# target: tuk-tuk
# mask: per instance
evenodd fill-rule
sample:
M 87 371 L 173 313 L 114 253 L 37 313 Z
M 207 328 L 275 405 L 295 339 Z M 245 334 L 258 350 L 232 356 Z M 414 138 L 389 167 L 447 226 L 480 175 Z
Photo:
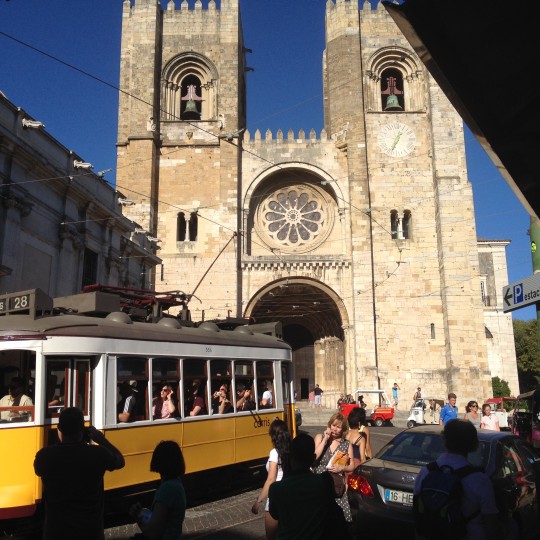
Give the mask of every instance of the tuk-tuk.
M 444 405 L 444 399 L 442 399 L 431 397 L 422 397 L 415 400 L 411 407 L 409 416 L 407 422 L 407 427 L 411 428 L 417 425 L 430 424 L 439 424 L 440 411 Z
M 499 422 L 500 430 L 511 430 L 512 418 L 513 411 L 516 400 L 514 397 L 495 397 L 485 400 L 484 405 L 489 404 L 491 408 L 491 414 L 495 414 Z
M 394 416 L 394 409 L 391 404 L 387 394 L 384 390 L 376 389 L 357 389 L 354 393 L 356 400 L 352 403 L 341 403 L 339 409 L 340 413 L 347 417 L 352 409 L 361 406 L 366 409 L 366 421 L 368 425 L 380 427 L 384 425 L 391 425 L 391 421 Z M 367 399 L 366 403 L 363 398 Z

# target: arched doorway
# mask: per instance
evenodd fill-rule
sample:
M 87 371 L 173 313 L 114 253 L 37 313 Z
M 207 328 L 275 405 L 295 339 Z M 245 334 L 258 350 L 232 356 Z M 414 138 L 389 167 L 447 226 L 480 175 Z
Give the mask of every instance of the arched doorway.
M 325 392 L 325 398 L 331 401 L 347 388 L 346 352 L 344 327 L 348 326 L 348 319 L 343 302 L 328 286 L 314 279 L 297 277 L 279 280 L 269 284 L 259 291 L 248 304 L 244 315 L 257 323 L 263 323 L 281 321 L 283 330 L 283 338 L 292 346 L 295 377 L 295 385 L 299 399 L 307 399 L 309 391 L 318 383 Z

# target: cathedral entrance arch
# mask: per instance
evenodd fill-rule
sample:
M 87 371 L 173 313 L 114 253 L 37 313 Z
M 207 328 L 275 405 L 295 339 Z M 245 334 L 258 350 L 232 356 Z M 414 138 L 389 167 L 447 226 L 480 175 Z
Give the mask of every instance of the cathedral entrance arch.
M 318 383 L 325 392 L 325 397 L 337 396 L 347 388 L 347 360 L 346 334 L 344 328 L 348 328 L 348 316 L 342 300 L 332 289 L 315 279 L 298 277 L 278 280 L 268 284 L 257 292 L 248 303 L 244 316 L 251 318 L 256 324 L 281 321 L 283 330 L 283 339 L 292 346 L 295 377 L 295 388 L 298 393 L 298 399 L 306 400 L 311 389 Z

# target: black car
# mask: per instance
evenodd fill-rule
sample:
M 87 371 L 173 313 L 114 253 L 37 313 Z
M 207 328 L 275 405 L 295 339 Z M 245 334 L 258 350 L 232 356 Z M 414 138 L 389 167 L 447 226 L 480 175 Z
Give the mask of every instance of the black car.
M 348 480 L 348 494 L 357 533 L 362 534 L 372 529 L 379 532 L 384 528 L 399 529 L 404 537 L 412 537 L 413 516 L 412 512 L 413 492 L 416 477 L 422 467 L 435 460 L 444 452 L 441 427 L 434 425 L 425 425 L 405 430 L 397 435 L 370 460 L 357 467 Z M 540 485 L 540 459 L 530 444 L 507 432 L 478 430 L 479 448 L 468 455 L 468 459 L 473 465 L 482 467 L 492 480 L 501 517 L 513 520 L 506 524 L 518 533 L 516 538 L 524 539 L 534 537 L 538 532 L 540 509 L 536 487 Z

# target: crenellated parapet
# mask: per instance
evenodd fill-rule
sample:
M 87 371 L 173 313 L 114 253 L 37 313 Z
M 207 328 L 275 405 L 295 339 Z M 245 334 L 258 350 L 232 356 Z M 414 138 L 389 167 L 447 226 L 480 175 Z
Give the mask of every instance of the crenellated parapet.
M 244 145 L 249 144 L 255 144 L 263 142 L 270 143 L 278 143 L 282 142 L 305 145 L 307 143 L 328 142 L 331 140 L 328 135 L 325 129 L 321 129 L 319 139 L 314 129 L 310 130 L 308 135 L 306 137 L 306 132 L 302 129 L 299 130 L 296 137 L 293 130 L 289 129 L 286 137 L 281 129 L 278 129 L 274 136 L 271 130 L 266 130 L 263 137 L 260 130 L 258 128 L 252 136 L 248 129 L 245 131 L 243 141 Z

